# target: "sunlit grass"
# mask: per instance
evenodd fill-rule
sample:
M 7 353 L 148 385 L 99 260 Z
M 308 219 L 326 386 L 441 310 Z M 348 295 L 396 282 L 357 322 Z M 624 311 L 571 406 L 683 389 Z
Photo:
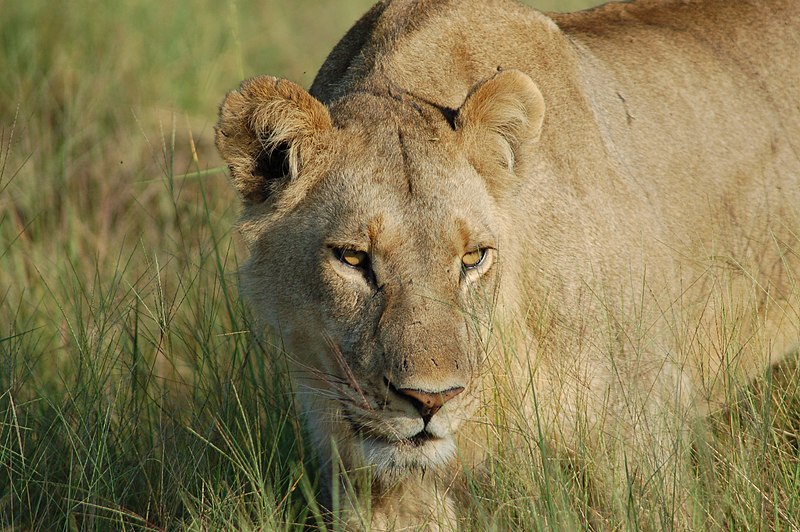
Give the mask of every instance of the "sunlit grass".
M 302 523 L 321 524 L 315 498 L 319 475 L 294 411 L 280 349 L 251 330 L 251 318 L 239 298 L 235 271 L 245 254 L 232 229 L 239 207 L 211 143 L 219 99 L 243 78 L 263 73 L 285 76 L 307 86 L 330 48 L 371 1 L 336 2 L 332 0 L 195 2 L 115 1 L 99 3 L 32 0 L 3 3 L 0 19 L 0 259 L 0 527 L 14 529 L 291 529 Z M 788 366 L 739 395 L 731 409 L 714 416 L 708 445 L 697 447 L 692 491 L 699 528 L 793 528 L 800 514 L 800 463 L 797 459 L 798 391 L 795 365 Z M 572 528 L 602 521 L 578 472 L 560 466 L 535 436 L 526 449 L 505 445 L 490 459 L 488 476 L 463 472 L 469 488 L 463 496 L 467 530 Z M 544 9 L 582 7 L 586 2 L 538 2 Z M 511 410 L 505 423 L 522 423 Z

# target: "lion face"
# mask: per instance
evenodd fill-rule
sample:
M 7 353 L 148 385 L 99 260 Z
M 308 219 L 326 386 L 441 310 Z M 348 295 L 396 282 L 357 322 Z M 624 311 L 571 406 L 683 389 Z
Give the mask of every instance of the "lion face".
M 256 312 L 278 334 L 290 357 L 298 394 L 321 450 L 334 439 L 343 458 L 352 466 L 370 465 L 385 473 L 444 465 L 454 452 L 453 435 L 477 407 L 482 363 L 489 345 L 492 315 L 502 295 L 500 283 L 503 260 L 498 201 L 513 182 L 517 136 L 537 133 L 541 123 L 541 97 L 528 77 L 511 71 L 497 76 L 474 91 L 457 115 L 403 94 L 396 96 L 357 93 L 326 108 L 294 84 L 272 78 L 257 78 L 229 95 L 222 107 L 216 138 L 246 205 L 241 227 L 252 253 L 243 271 L 243 287 Z

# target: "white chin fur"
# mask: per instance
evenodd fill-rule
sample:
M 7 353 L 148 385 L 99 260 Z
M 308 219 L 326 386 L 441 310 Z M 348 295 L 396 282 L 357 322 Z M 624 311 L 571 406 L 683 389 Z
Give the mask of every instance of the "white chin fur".
M 409 442 L 390 443 L 382 440 L 367 438 L 362 439 L 356 444 L 359 448 L 365 462 L 375 467 L 377 474 L 381 476 L 402 474 L 410 470 L 435 468 L 445 466 L 455 454 L 455 443 L 451 437 L 446 438 L 429 440 L 419 445 L 415 445 Z

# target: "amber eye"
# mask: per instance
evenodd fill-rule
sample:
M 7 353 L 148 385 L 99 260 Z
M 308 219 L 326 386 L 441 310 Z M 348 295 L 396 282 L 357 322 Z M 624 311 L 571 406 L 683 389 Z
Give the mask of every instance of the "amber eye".
M 369 257 L 366 252 L 349 249 L 338 248 L 334 250 L 334 252 L 337 258 L 342 262 L 352 267 L 363 267 L 367 265 Z
M 471 270 L 477 267 L 484 261 L 487 252 L 486 248 L 482 248 L 466 253 L 462 257 L 462 263 L 463 267 L 467 270 Z

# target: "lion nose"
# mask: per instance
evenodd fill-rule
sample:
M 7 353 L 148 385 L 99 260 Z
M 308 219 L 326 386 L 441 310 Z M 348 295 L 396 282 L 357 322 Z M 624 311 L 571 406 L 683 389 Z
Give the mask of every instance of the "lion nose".
M 459 386 L 438 392 L 430 392 L 417 389 L 407 388 L 397 389 L 398 393 L 406 397 L 413 404 L 420 414 L 426 424 L 436 412 L 438 412 L 444 404 L 462 392 L 464 388 Z

